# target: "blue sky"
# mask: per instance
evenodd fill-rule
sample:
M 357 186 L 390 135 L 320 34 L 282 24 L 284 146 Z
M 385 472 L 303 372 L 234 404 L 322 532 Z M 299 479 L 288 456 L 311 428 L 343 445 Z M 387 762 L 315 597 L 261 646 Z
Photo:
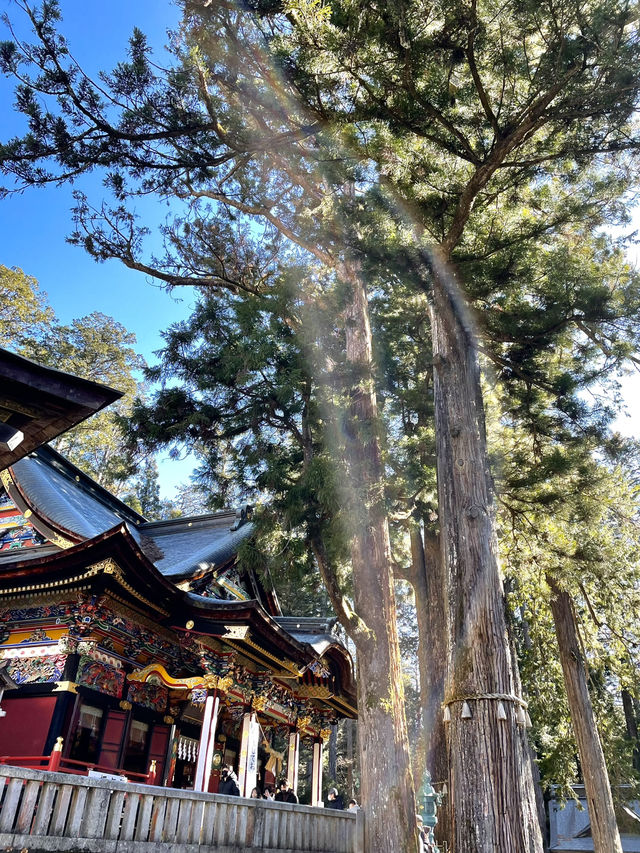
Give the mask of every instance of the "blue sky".
M 97 264 L 82 250 L 64 242 L 71 229 L 72 187 L 66 186 L 27 190 L 20 195 L 11 196 L 0 203 L 0 263 L 21 268 L 38 279 L 63 323 L 96 310 L 109 314 L 136 333 L 140 349 L 147 358 L 162 344 L 158 330 L 187 315 L 194 298 L 190 292 L 180 292 L 171 297 L 139 273 L 128 270 L 116 261 Z M 105 3 L 89 3 L 78 0 L 62 0 L 65 32 L 73 54 L 90 73 L 103 69 L 109 70 L 124 54 L 133 26 L 139 26 L 147 34 L 160 63 L 167 27 L 177 24 L 177 8 L 164 0 L 109 0 Z M 24 127 L 23 118 L 12 110 L 13 90 L 11 82 L 0 76 L 0 106 L 4 139 L 11 132 L 20 133 Z M 77 188 L 86 190 L 94 202 L 100 199 L 100 177 L 96 175 L 77 183 Z M 9 13 L 12 20 L 24 28 L 24 15 L 13 2 L 0 0 L 0 9 Z M 165 214 L 160 203 L 147 202 L 148 215 L 160 220 Z
M 137 335 L 137 350 L 153 362 L 153 352 L 162 346 L 160 330 L 189 315 L 194 299 L 191 290 L 181 290 L 170 295 L 139 273 L 128 270 L 115 260 L 97 265 L 82 249 L 65 243 L 72 228 L 72 187 L 47 186 L 0 200 L 0 264 L 19 267 L 39 281 L 58 317 L 63 323 L 98 310 L 111 316 Z M 135 25 L 144 31 L 153 47 L 156 60 L 161 64 L 167 29 L 178 24 L 178 9 L 166 0 L 110 0 L 103 3 L 78 0 L 62 0 L 63 28 L 72 52 L 81 65 L 92 75 L 98 70 L 109 70 L 125 55 L 128 39 Z M 13 111 L 13 85 L 0 75 L 0 111 L 3 140 L 11 133 L 20 134 L 24 127 L 22 117 Z M 165 460 L 161 465 L 162 494 L 170 496 L 175 486 L 189 477 L 191 464 Z M 14 2 L 0 0 L 0 10 L 9 14 L 20 36 L 28 33 L 24 15 Z M 76 184 L 97 202 L 101 199 L 100 176 L 95 175 Z M 159 222 L 166 214 L 160 202 L 147 201 L 144 215 Z M 10 38 L 4 25 L 0 23 L 0 39 Z

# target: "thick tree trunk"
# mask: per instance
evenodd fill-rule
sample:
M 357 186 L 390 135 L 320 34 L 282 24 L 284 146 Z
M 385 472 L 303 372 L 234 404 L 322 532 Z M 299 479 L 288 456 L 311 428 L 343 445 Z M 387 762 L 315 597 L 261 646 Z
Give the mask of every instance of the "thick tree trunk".
M 449 653 L 445 698 L 452 718 L 448 728 L 452 830 L 455 853 L 541 853 L 542 846 L 526 731 L 517 721 L 518 703 L 512 699 L 498 700 L 497 696 L 515 697 L 515 683 L 504 616 L 502 584 L 497 559 L 492 484 L 488 468 L 481 383 L 475 338 L 462 300 L 443 263 L 436 259 L 431 310 L 434 362 L 434 380 L 440 532 L 443 563 L 448 579 Z M 462 718 L 465 699 L 471 712 L 471 718 Z M 505 720 L 497 715 L 504 708 Z
M 411 530 L 412 567 L 408 580 L 413 586 L 416 602 L 416 618 L 418 630 L 418 650 L 422 728 L 422 737 L 414 764 L 416 784 L 420 784 L 425 768 L 429 771 L 433 784 L 437 791 L 442 791 L 443 783 L 448 782 L 448 760 L 445 727 L 441 707 L 444 697 L 447 654 L 446 642 L 447 638 L 445 582 L 438 540 L 434 534 L 425 534 L 426 542 L 420 529 L 416 527 Z M 435 832 L 437 842 L 450 842 L 449 832 L 450 824 L 448 814 L 449 800 L 448 796 L 438 810 L 438 821 Z
M 615 816 L 612 795 L 603 752 L 588 690 L 587 677 L 571 600 L 567 592 L 560 589 L 552 578 L 546 577 L 551 590 L 551 606 L 569 706 L 584 782 L 595 853 L 623 853 Z
M 366 292 L 358 269 L 344 264 L 340 274 L 350 289 L 346 315 L 346 357 L 350 378 L 348 410 L 345 425 L 346 453 L 349 475 L 343 497 L 347 503 L 345 514 L 349 519 L 355 608 L 360 624 L 353 636 L 357 651 L 358 710 L 362 802 L 366 812 L 367 850 L 415 853 L 419 844 L 415 823 L 415 798 L 411 774 L 404 706 L 404 697 L 396 619 L 392 562 L 384 496 L 382 458 L 378 434 L 379 426 L 372 365 L 372 346 Z

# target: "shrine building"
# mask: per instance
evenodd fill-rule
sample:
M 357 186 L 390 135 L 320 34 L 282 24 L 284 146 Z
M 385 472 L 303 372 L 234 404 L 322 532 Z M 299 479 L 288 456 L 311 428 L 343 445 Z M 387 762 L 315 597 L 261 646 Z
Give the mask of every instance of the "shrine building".
M 117 398 L 118 392 L 40 366 L 0 350 L 0 420 L 23 434 L 24 447 L 0 448 L 0 498 L 0 667 L 18 687 L 4 692 L 0 722 L 0 763 L 49 755 L 56 744 L 62 747 L 60 768 L 72 773 L 101 772 L 166 786 L 216 792 L 221 765 L 230 765 L 237 773 L 241 795 L 248 796 L 254 786 L 268 784 L 284 773 L 294 791 L 297 787 L 301 738 L 312 747 L 311 805 L 322 801 L 322 751 L 333 721 L 357 715 L 351 655 L 333 632 L 334 620 L 283 616 L 271 585 L 238 563 L 238 548 L 253 535 L 249 508 L 149 522 L 49 447 L 40 444 Z

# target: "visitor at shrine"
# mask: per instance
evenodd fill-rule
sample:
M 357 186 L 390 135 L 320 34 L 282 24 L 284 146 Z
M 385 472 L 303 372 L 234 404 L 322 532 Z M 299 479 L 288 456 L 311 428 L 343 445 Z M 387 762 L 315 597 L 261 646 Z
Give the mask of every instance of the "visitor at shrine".
M 261 793 L 257 787 L 254 787 L 251 792 L 250 797 L 252 799 L 262 799 Z
M 327 796 L 329 801 L 325 804 L 325 808 L 337 810 L 344 810 L 344 805 L 342 796 L 338 792 L 338 791 L 335 787 L 330 789 Z
M 350 799 L 348 803 L 347 810 L 352 811 L 356 811 L 360 809 L 360 808 L 356 800 L 352 798 L 353 799 Z
M 286 802 L 295 804 L 299 803 L 298 798 L 294 792 L 289 786 L 287 779 L 283 777 L 279 784 L 279 789 L 275 796 L 275 801 L 282 802 Z
M 264 791 L 263 798 L 263 799 L 273 801 L 274 799 L 274 791 L 270 786 L 266 786 Z
M 237 778 L 233 770 L 228 767 L 224 767 L 221 772 L 220 780 L 218 788 L 218 793 L 233 796 L 239 796 L 240 792 L 237 782 Z
M 437 849 L 431 828 L 425 827 L 422 816 L 420 814 L 416 814 L 416 822 L 420 837 L 423 853 L 437 853 Z

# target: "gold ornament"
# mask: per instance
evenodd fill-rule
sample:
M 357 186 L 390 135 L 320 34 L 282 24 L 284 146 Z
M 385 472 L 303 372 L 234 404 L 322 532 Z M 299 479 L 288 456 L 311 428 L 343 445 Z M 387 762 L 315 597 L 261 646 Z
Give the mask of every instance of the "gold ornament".
M 266 697 L 262 696 L 254 696 L 252 700 L 252 708 L 257 711 L 263 711 L 267 708 L 268 702 Z

